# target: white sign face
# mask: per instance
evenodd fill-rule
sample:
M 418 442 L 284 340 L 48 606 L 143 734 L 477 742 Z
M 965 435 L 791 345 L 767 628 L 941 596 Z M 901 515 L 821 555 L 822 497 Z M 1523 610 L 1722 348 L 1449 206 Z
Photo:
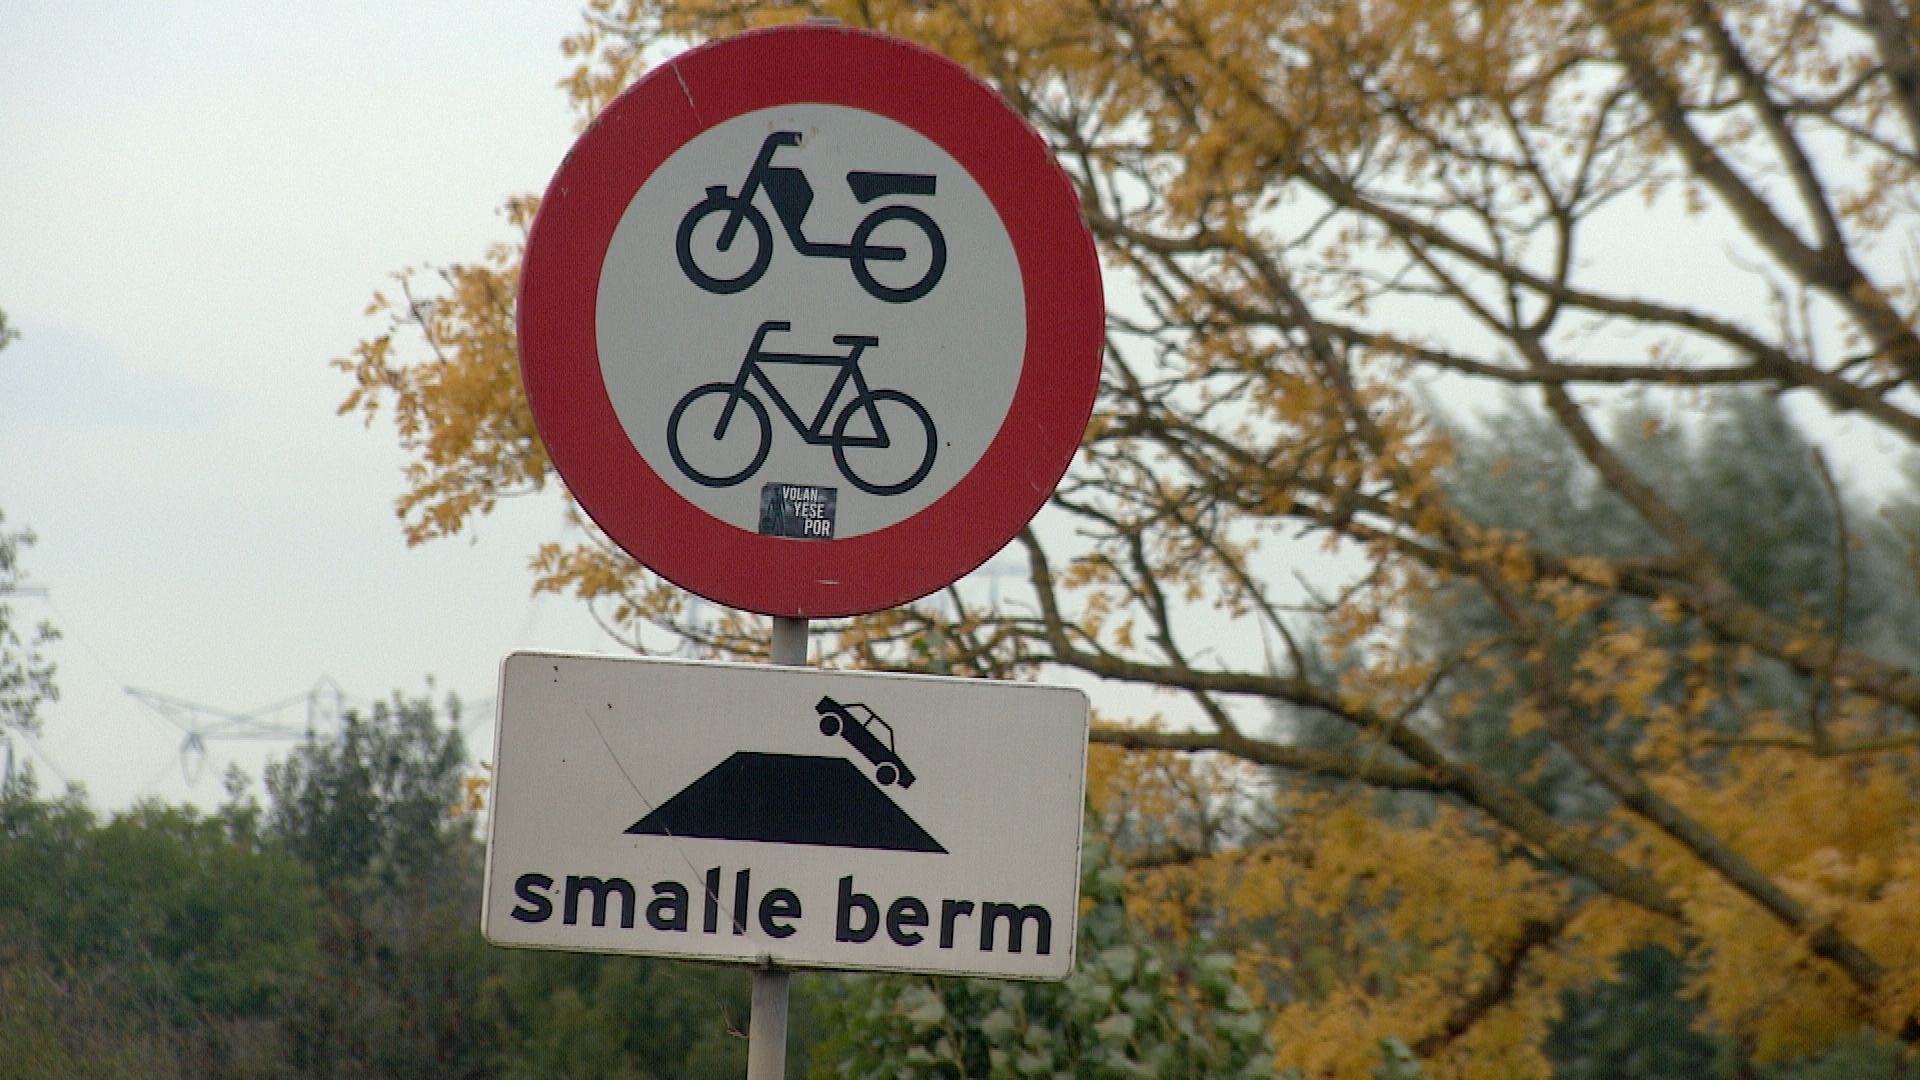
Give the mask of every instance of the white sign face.
M 789 966 L 1043 979 L 1064 979 L 1072 969 L 1079 899 L 1078 879 L 1089 713 L 1085 695 L 1074 689 L 974 680 L 516 652 L 503 661 L 482 925 L 486 939 L 499 945 L 696 958 Z
M 596 320 L 603 379 L 612 406 L 636 451 L 673 490 L 707 514 L 747 532 L 804 539 L 847 539 L 889 528 L 935 503 L 973 470 L 1000 430 L 1021 376 L 1027 340 L 1021 267 L 1000 215 L 971 174 L 927 136 L 872 112 L 837 105 L 793 104 L 750 112 L 708 129 L 671 155 L 641 186 L 614 231 L 599 278 Z

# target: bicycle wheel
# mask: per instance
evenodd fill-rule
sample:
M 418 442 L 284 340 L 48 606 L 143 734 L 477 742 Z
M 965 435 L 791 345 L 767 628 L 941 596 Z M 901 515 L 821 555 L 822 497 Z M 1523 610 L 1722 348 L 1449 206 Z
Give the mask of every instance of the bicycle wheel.
M 935 287 L 944 271 L 947 253 L 943 234 L 930 217 L 914 206 L 891 205 L 877 210 L 862 221 L 851 239 L 851 268 L 856 279 L 869 294 L 884 301 L 895 303 L 911 302 L 924 296 Z M 896 221 L 909 224 L 921 234 L 925 243 L 906 247 L 870 243 L 876 231 L 886 224 Z M 876 278 L 870 265 L 873 260 L 889 267 L 885 281 Z M 878 259 L 879 252 L 901 252 L 901 259 Z M 904 230 L 896 229 L 881 237 L 884 241 L 895 235 L 905 240 Z M 924 262 L 915 249 L 925 247 Z M 896 284 L 917 272 L 906 284 Z
M 722 192 L 712 193 L 688 211 L 676 233 L 676 254 L 681 268 L 688 278 L 705 291 L 722 295 L 740 292 L 756 283 L 769 266 L 772 247 L 771 231 L 765 216 L 753 204 Z M 742 246 L 743 238 L 737 229 L 729 244 L 723 247 L 720 242 L 728 220 L 737 209 L 752 234 L 745 238 L 751 249 Z
M 917 401 L 903 393 L 884 388 L 851 401 L 836 420 L 832 434 L 832 452 L 839 469 L 855 487 L 870 494 L 884 496 L 900 494 L 917 486 L 930 473 L 937 450 L 936 432 L 930 415 Z
M 736 485 L 756 472 L 765 461 L 772 443 L 771 425 L 765 406 L 753 395 L 741 390 L 734 383 L 712 383 L 699 386 L 677 402 L 668 419 L 668 445 L 672 459 L 686 476 L 705 487 L 726 487 Z M 730 415 L 726 415 L 729 402 L 733 405 Z

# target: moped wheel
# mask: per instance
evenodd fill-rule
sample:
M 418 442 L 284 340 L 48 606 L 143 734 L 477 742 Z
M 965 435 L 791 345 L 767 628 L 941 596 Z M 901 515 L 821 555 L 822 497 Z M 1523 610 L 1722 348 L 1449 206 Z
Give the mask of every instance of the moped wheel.
M 891 205 L 880 208 L 863 220 L 852 237 L 850 263 L 855 278 L 870 295 L 887 302 L 906 303 L 922 298 L 933 289 L 944 272 L 947 252 L 943 234 L 930 217 L 914 206 Z M 874 234 L 884 226 L 897 221 L 918 230 L 925 242 L 899 246 L 888 242 L 894 234 L 906 241 L 903 228 L 880 236 L 880 243 L 872 243 Z M 884 281 L 874 275 L 872 264 L 876 262 L 886 268 L 899 267 L 899 273 L 883 272 Z M 897 260 L 876 258 L 881 253 L 904 252 L 903 258 Z M 926 250 L 923 258 L 918 251 L 922 246 Z M 916 274 L 911 281 L 901 280 Z
M 873 495 L 886 496 L 901 494 L 917 486 L 930 473 L 937 450 L 935 427 L 929 414 L 917 401 L 903 393 L 883 388 L 853 401 L 839 414 L 832 432 L 832 452 L 839 469 L 856 488 Z
M 740 390 L 734 383 L 702 384 L 677 402 L 668 419 L 668 447 L 674 462 L 687 477 L 706 487 L 726 487 L 735 485 L 757 472 L 769 454 L 772 438 L 771 424 L 765 407 L 755 396 Z M 730 401 L 734 405 L 723 429 L 720 423 Z
M 754 285 L 766 271 L 771 260 L 772 234 L 764 214 L 750 202 L 723 192 L 707 196 L 684 216 L 676 235 L 676 254 L 681 268 L 688 278 L 705 291 L 722 295 L 736 293 Z M 743 238 L 737 229 L 730 244 L 723 248 L 720 241 L 728 220 L 737 211 L 752 233 Z

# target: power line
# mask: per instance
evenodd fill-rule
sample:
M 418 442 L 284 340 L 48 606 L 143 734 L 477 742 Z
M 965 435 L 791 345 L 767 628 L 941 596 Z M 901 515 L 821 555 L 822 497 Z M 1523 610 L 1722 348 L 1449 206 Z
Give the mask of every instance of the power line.
M 183 733 L 179 754 L 183 777 L 189 786 L 197 785 L 204 773 L 211 743 L 230 741 L 290 741 L 337 733 L 345 720 L 351 704 L 360 700 L 346 693 L 332 677 L 323 675 L 306 691 L 248 711 L 236 712 L 156 691 L 130 686 L 123 687 L 126 693 Z M 457 726 L 463 737 L 493 723 L 495 716 L 495 698 L 487 697 L 468 707 L 463 701 Z
M 0 750 L 4 755 L 4 767 L 0 769 L 0 779 L 9 787 L 15 779 L 17 760 L 13 739 L 16 735 L 22 744 L 64 784 L 70 788 L 77 786 L 70 773 L 64 769 L 45 746 L 28 731 L 16 730 L 0 734 Z
M 331 676 L 321 675 L 308 690 L 247 711 L 235 711 L 132 685 L 55 601 L 48 587 L 11 585 L 0 587 L 0 598 L 29 597 L 45 600 L 64 639 L 77 645 L 107 679 L 154 714 L 181 732 L 178 764 L 188 786 L 196 786 L 203 775 L 213 745 L 222 742 L 292 742 L 319 734 L 336 734 L 350 706 L 367 704 L 365 700 L 348 694 Z M 463 737 L 490 725 L 494 718 L 494 699 L 488 696 L 462 708 L 458 727 Z M 21 746 L 70 787 L 75 783 L 42 743 L 22 733 Z M 0 734 L 0 777 L 11 779 L 26 757 Z M 173 764 L 168 763 L 138 790 L 149 791 Z
M 182 771 L 189 786 L 197 784 L 207 757 L 209 740 L 257 740 L 286 741 L 313 736 L 317 731 L 336 729 L 345 712 L 345 694 L 332 678 L 323 675 L 308 691 L 249 711 L 235 712 L 159 692 L 131 686 L 123 687 L 126 693 L 183 732 L 180 754 Z M 302 709 L 298 723 L 290 721 L 286 715 L 297 707 Z

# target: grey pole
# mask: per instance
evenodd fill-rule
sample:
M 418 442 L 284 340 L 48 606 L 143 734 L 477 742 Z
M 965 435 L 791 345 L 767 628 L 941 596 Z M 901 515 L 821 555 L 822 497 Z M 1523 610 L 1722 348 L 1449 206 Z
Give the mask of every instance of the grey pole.
M 748 1042 L 747 1080 L 784 1080 L 789 1004 L 789 974 L 784 971 L 770 966 L 754 969 L 752 979 Z
M 808 662 L 808 620 L 803 618 L 774 617 L 773 622 L 770 663 L 787 666 L 806 666 Z
M 789 974 L 769 964 L 753 970 L 748 1036 L 747 1080 L 784 1080 L 789 1006 Z M 806 666 L 808 661 L 808 619 L 774 617 L 769 662 L 786 666 Z

